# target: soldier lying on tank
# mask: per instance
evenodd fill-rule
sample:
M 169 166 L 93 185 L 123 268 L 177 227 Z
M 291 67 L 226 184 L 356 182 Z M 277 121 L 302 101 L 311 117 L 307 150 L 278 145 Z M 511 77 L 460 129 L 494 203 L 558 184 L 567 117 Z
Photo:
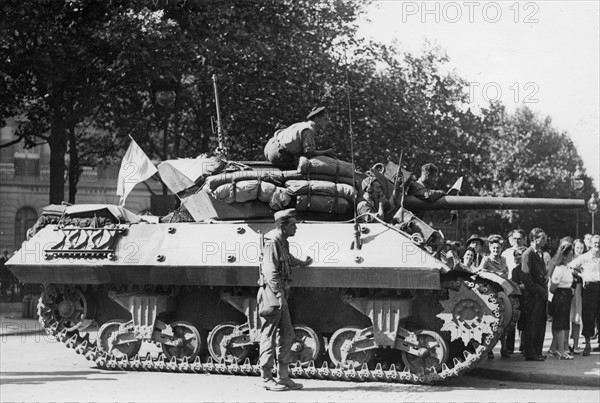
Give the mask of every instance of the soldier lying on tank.
M 297 166 L 300 156 L 304 156 L 308 158 L 325 155 L 335 158 L 334 149 L 318 150 L 316 148 L 315 141 L 316 135 L 321 133 L 328 126 L 330 122 L 328 113 L 324 107 L 316 107 L 308 115 L 305 122 L 296 123 L 284 129 L 276 131 L 274 135 L 267 143 L 264 149 L 264 155 L 273 165 L 285 168 Z
M 295 334 L 291 321 L 287 303 L 292 267 L 309 265 L 313 261 L 309 256 L 304 260 L 298 259 L 290 254 L 287 238 L 294 236 L 296 232 L 296 212 L 293 208 L 276 212 L 274 215 L 276 228 L 265 235 L 265 239 L 259 284 L 261 288 L 273 298 L 265 297 L 266 301 L 277 298 L 275 304 L 279 304 L 270 312 L 264 313 L 264 307 L 265 301 L 258 300 L 262 323 L 260 333 L 260 354 L 259 363 L 264 387 L 268 390 L 275 391 L 281 391 L 291 389 L 302 389 L 302 385 L 293 381 L 289 377 L 289 365 L 291 361 L 290 353 Z M 277 352 L 278 363 L 277 372 L 278 380 L 273 379 L 272 370 L 274 364 L 275 348 Z
M 363 193 L 363 200 L 358 203 L 357 210 L 358 218 L 359 222 L 372 222 L 375 220 L 374 216 L 387 222 L 393 217 L 400 203 L 396 199 L 400 197 L 399 192 L 394 192 L 389 199 L 385 196 L 380 182 L 374 177 L 369 176 L 364 179 L 361 185 Z

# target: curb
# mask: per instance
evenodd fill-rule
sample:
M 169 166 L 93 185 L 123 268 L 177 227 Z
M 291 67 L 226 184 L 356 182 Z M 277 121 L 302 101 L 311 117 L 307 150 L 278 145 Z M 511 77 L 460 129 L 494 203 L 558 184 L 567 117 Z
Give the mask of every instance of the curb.
M 46 333 L 45 329 L 32 329 L 28 330 L 19 331 L 11 332 L 0 332 L 0 337 L 16 336 L 23 335 L 25 335 L 46 334 Z
M 23 318 L 20 316 L 20 312 L 11 312 L 9 313 L 4 313 L 5 316 L 0 319 L 0 336 L 3 337 L 20 335 L 46 334 L 45 330 L 36 318 Z M 15 317 L 7 316 L 9 315 L 16 315 Z
M 531 372 L 527 371 L 523 372 L 508 371 L 495 369 L 485 368 L 474 368 L 468 375 L 490 379 L 529 383 L 536 383 L 560 385 L 581 386 L 600 388 L 600 377 L 579 376 L 571 375 L 563 375 Z

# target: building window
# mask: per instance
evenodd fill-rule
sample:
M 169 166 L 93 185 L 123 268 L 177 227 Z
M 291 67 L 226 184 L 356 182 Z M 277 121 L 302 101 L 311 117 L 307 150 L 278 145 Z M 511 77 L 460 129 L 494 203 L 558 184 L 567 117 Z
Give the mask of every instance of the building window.
M 39 155 L 35 155 L 36 158 L 32 158 L 24 153 L 15 153 L 14 162 L 14 166 L 15 178 L 24 181 L 28 179 L 38 179 L 40 176 L 40 164 Z
M 21 207 L 17 212 L 15 220 L 15 247 L 19 249 L 22 242 L 26 240 L 27 230 L 33 226 L 37 220 L 38 216 L 36 212 L 33 208 L 29 207 Z

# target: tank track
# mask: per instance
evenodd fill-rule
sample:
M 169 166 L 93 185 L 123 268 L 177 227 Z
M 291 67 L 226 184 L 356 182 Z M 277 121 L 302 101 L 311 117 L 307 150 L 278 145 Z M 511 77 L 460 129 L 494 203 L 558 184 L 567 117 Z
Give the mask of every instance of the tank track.
M 294 378 L 362 382 L 383 382 L 417 384 L 432 384 L 457 377 L 475 368 L 476 364 L 485 358 L 488 352 L 501 335 L 503 330 L 500 326 L 503 312 L 503 305 L 495 290 L 482 280 L 466 279 L 459 279 L 454 281 L 444 281 L 443 286 L 448 291 L 460 294 L 473 290 L 493 309 L 494 319 L 490 324 L 491 333 L 485 334 L 480 343 L 469 343 L 468 347 L 450 356 L 447 362 L 438 369 L 432 368 L 426 373 L 422 370 L 418 373 L 410 372 L 408 368 L 398 369 L 395 364 L 377 363 L 374 368 L 368 368 L 365 363 L 360 369 L 346 369 L 340 366 L 331 369 L 326 361 L 321 367 L 316 367 L 313 361 L 307 366 L 302 366 L 300 362 L 290 365 L 290 376 Z M 131 358 L 124 357 L 119 359 L 98 349 L 97 342 L 90 340 L 89 334 L 81 335 L 78 329 L 72 330 L 61 328 L 40 296 L 38 304 L 39 321 L 49 335 L 53 336 L 67 347 L 74 349 L 76 353 L 84 356 L 87 360 L 94 361 L 98 368 L 109 370 L 167 372 L 223 374 L 230 375 L 260 376 L 260 366 L 251 363 L 250 358 L 246 358 L 243 364 L 216 362 L 210 357 L 203 363 L 199 356 L 191 362 L 186 358 L 180 359 L 173 357 L 169 360 L 161 353 L 154 357 L 149 353 L 144 357 L 137 355 Z

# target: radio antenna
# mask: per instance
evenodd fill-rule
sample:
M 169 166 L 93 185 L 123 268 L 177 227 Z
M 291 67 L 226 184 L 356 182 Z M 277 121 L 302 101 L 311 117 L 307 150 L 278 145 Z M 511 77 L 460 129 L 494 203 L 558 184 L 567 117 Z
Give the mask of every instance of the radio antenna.
M 346 61 L 345 66 L 345 87 L 346 91 L 348 112 L 351 155 L 352 173 L 353 182 L 356 186 L 355 166 L 354 149 L 354 137 L 352 121 L 352 112 L 349 85 L 348 63 L 346 53 L 345 56 Z M 357 218 L 357 194 L 353 199 L 354 230 L 354 239 L 355 237 L 354 246 L 357 249 L 361 249 L 360 229 Z

